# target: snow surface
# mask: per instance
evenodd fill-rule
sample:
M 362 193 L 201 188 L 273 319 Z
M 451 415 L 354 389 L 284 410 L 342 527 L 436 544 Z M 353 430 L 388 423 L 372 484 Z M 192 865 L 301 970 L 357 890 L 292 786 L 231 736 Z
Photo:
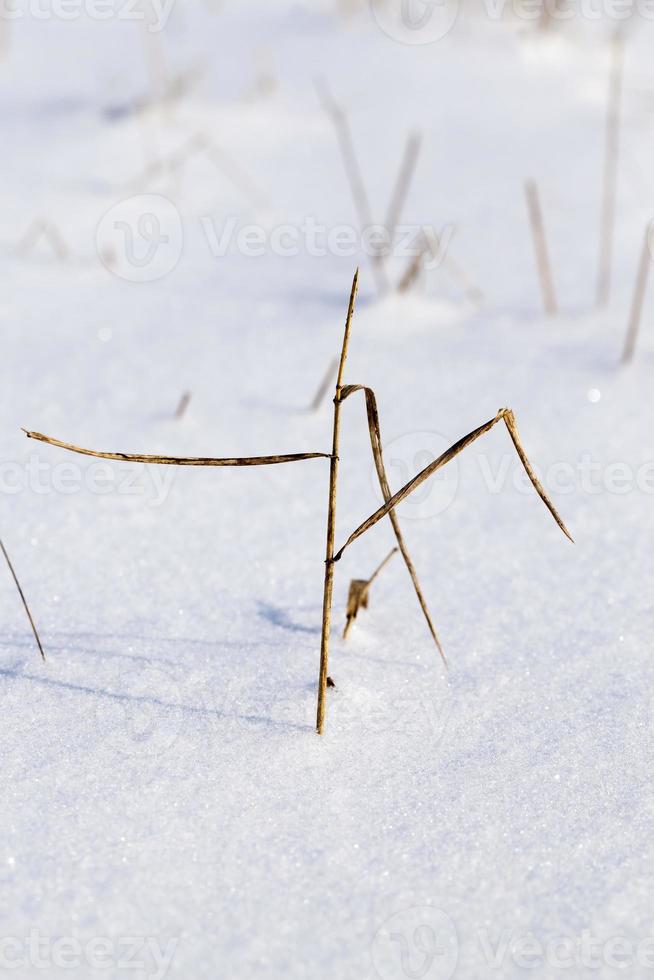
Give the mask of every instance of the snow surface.
M 184 98 L 141 117 L 122 109 L 149 94 L 139 22 L 23 19 L 12 23 L 0 69 L 4 177 L 0 194 L 2 385 L 0 525 L 42 633 L 49 660 L 41 664 L 9 575 L 0 589 L 3 791 L 0 800 L 0 975 L 19 977 L 337 978 L 646 977 L 654 973 L 654 840 L 651 555 L 654 459 L 651 413 L 654 296 L 648 298 L 635 362 L 625 370 L 619 360 L 643 230 L 654 213 L 651 24 L 636 20 L 628 30 L 613 302 L 604 313 L 593 312 L 609 48 L 607 27 L 579 21 L 546 34 L 523 22 L 462 18 L 444 40 L 423 46 L 397 44 L 379 29 L 365 3 L 348 16 L 329 3 L 180 3 L 162 35 L 169 75 L 201 69 Z M 445 677 L 400 559 L 385 569 L 345 645 L 340 638 L 349 579 L 368 575 L 394 543 L 387 521 L 354 544 L 337 567 L 327 732 L 321 740 L 313 732 L 320 632 L 327 479 L 325 460 L 255 470 L 159 469 L 92 461 L 24 440 L 21 425 L 99 449 L 220 456 L 330 450 L 330 400 L 315 414 L 306 410 L 340 342 L 349 286 L 357 261 L 363 277 L 345 380 L 376 388 L 391 482 L 396 489 L 429 457 L 507 405 L 515 410 L 525 447 L 577 541 L 569 544 L 523 480 L 506 431 L 498 426 L 399 514 L 452 668 Z M 212 255 L 205 219 L 220 230 L 229 217 L 270 230 L 311 217 L 330 228 L 357 221 L 334 135 L 313 84 L 321 75 L 346 107 L 375 215 L 382 220 L 408 130 L 421 128 L 424 144 L 402 221 L 456 227 L 449 252 L 486 296 L 478 309 L 441 270 L 431 271 L 411 295 L 379 297 L 366 256 Z M 127 282 L 97 260 L 96 230 L 107 210 L 126 198 L 152 155 L 170 152 L 199 130 L 210 134 L 262 190 L 257 204 L 198 154 L 179 177 L 149 177 L 136 191 L 169 197 L 182 216 L 183 246 L 176 268 L 155 282 Z M 378 505 L 362 399 L 345 405 L 337 544 Z M 524 178 L 538 179 L 562 314 L 543 318 L 523 193 Z M 15 248 L 40 217 L 55 222 L 72 255 L 59 263 L 43 241 L 27 256 Z M 87 946 L 100 938 L 113 951 L 95 961 Z M 184 390 L 193 396 L 183 420 L 172 417 Z M 594 961 L 579 951 L 584 934 L 597 943 Z M 126 963 L 129 937 L 142 967 Z M 578 945 L 567 961 L 564 938 Z

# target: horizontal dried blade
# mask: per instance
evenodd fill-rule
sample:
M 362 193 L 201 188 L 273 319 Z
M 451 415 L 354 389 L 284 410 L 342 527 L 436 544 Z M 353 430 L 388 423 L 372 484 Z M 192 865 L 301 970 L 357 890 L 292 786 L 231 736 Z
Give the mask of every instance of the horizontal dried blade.
M 101 452 L 82 448 L 47 436 L 40 433 L 23 429 L 27 437 L 78 454 L 99 458 L 120 461 L 159 465 L 195 466 L 200 467 L 229 467 L 269 465 L 301 461 L 319 458 L 331 459 L 331 455 L 324 453 L 307 453 L 257 457 L 229 458 L 194 457 L 174 457 L 154 455 Z

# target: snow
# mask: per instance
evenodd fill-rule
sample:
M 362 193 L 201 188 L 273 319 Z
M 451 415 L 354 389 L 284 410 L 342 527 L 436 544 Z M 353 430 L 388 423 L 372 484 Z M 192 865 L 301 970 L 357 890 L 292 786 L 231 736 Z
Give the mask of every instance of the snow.
M 3 794 L 0 798 L 0 970 L 16 977 L 330 978 L 648 977 L 654 968 L 654 850 L 651 551 L 654 452 L 649 405 L 654 296 L 648 296 L 634 364 L 618 365 L 644 228 L 652 215 L 651 26 L 643 17 L 629 23 L 612 305 L 593 311 L 610 28 L 580 20 L 544 35 L 516 17 L 497 24 L 469 11 L 441 41 L 409 47 L 386 36 L 363 3 L 348 15 L 325 3 L 175 4 L 162 37 L 169 75 L 201 69 L 184 98 L 144 116 L 106 111 L 148 97 L 140 22 L 23 18 L 12 23 L 0 70 L 4 176 L 1 193 L 2 339 L 0 527 L 41 631 L 49 660 L 42 665 L 8 573 L 0 587 Z M 340 640 L 349 580 L 368 576 L 394 543 L 387 521 L 357 541 L 337 564 L 327 734 L 314 734 L 327 492 L 325 460 L 258 469 L 164 469 L 86 459 L 23 438 L 21 426 L 101 450 L 223 456 L 330 450 L 330 404 L 306 410 L 341 339 L 350 283 L 357 262 L 363 277 L 345 380 L 370 385 L 377 392 L 390 481 L 396 489 L 432 454 L 508 406 L 515 411 L 524 445 L 577 543 L 567 542 L 524 479 L 506 430 L 498 425 L 398 513 L 451 667 L 443 671 L 400 558 L 383 570 L 346 643 Z M 303 225 L 358 227 L 333 130 L 314 89 L 316 77 L 328 78 L 335 99 L 346 107 L 376 220 L 383 219 L 408 130 L 420 128 L 424 142 L 402 222 L 455 228 L 448 252 L 485 296 L 475 305 L 441 268 L 429 272 L 410 295 L 378 297 L 369 260 L 358 245 L 348 255 L 307 249 Z M 379 505 L 361 395 L 344 407 L 336 546 Z M 132 221 L 138 194 L 162 196 L 173 209 L 158 279 L 126 262 L 113 220 Z M 200 152 L 178 174 L 137 179 L 156 155 L 173 152 L 199 131 L 209 135 L 264 193 L 261 202 L 234 185 Z M 562 314 L 543 317 L 522 187 L 527 176 L 538 180 Z M 71 255 L 58 262 L 43 240 L 27 255 L 15 251 L 34 221 L 54 221 Z M 222 256 L 214 244 L 230 220 L 264 230 L 262 255 L 242 254 L 234 235 Z M 273 254 L 270 236 L 281 224 L 297 231 L 295 255 Z M 193 396 L 182 421 L 173 414 L 185 390 Z M 394 256 L 388 266 L 396 280 L 408 261 Z M 111 245 L 110 269 L 97 256 Z

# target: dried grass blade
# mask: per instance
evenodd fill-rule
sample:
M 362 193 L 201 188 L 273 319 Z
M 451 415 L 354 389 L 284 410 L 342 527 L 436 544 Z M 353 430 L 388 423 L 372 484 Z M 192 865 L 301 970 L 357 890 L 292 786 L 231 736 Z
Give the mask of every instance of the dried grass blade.
M 503 416 L 504 421 L 517 453 L 526 472 L 534 488 L 565 536 L 573 543 L 573 539 L 537 477 L 522 446 L 520 439 L 514 414 L 511 409 L 505 409 Z
M 172 457 L 166 456 L 102 452 L 82 448 L 47 436 L 40 433 L 23 429 L 27 437 L 78 454 L 111 460 L 159 465 L 198 466 L 215 467 L 271 465 L 320 458 L 331 459 L 330 454 L 322 453 L 306 453 L 256 457 L 228 458 L 194 457 Z
M 356 579 L 351 581 L 349 588 L 346 613 L 346 622 L 343 634 L 343 639 L 346 639 L 352 624 L 357 617 L 359 610 L 368 608 L 370 589 L 373 583 L 399 549 L 395 546 L 367 580 Z
M 186 412 L 191 400 L 191 394 L 188 390 L 182 394 L 175 413 L 175 418 L 179 420 L 183 418 Z
M 397 289 L 399 293 L 406 293 L 414 286 L 422 269 L 425 257 L 431 252 L 431 245 L 425 236 L 423 236 L 418 246 L 398 284 Z
M 422 137 L 419 131 L 409 133 L 404 153 L 387 213 L 385 223 L 389 242 L 392 243 L 403 211 L 413 178 L 421 146 Z M 382 261 L 384 257 L 383 251 L 379 251 L 375 256 L 375 261 Z
M 393 499 L 385 468 L 383 457 L 379 417 L 375 394 L 372 389 L 359 385 L 351 385 L 342 389 L 341 398 L 344 399 L 355 392 L 361 390 L 365 396 L 370 439 L 373 457 L 382 494 L 386 503 Z M 447 660 L 419 582 L 416 570 L 403 537 L 395 510 L 391 508 L 388 513 L 399 548 L 408 571 L 419 603 L 434 642 L 445 665 L 447 666 Z M 343 548 L 334 560 L 340 558 Z
M 45 663 L 46 658 L 44 651 L 34 620 L 31 613 L 24 593 L 12 563 L 2 540 L 0 538 L 0 549 L 5 559 L 17 589 L 30 624 L 42 659 Z
M 649 275 L 649 270 L 652 258 L 650 250 L 650 225 L 647 226 L 645 234 L 631 309 L 628 329 L 622 356 L 622 364 L 629 363 L 632 359 L 635 351 L 639 330 Z
M 447 253 L 447 249 L 443 244 L 440 236 L 425 233 L 417 237 L 414 242 L 416 252 L 411 258 L 403 275 L 397 285 L 398 292 L 405 293 L 412 289 L 416 282 L 426 259 L 430 257 L 439 260 L 439 265 L 449 276 L 470 302 L 477 305 L 483 303 L 484 295 L 481 289 L 474 284 L 464 270 Z
M 339 561 L 348 546 L 387 515 L 432 475 L 461 453 L 464 449 L 490 430 L 500 421 L 504 420 L 514 445 L 528 476 L 541 499 L 562 531 L 570 541 L 574 541 L 536 476 L 521 445 L 513 412 L 505 408 L 499 411 L 496 416 L 457 441 L 439 457 L 420 472 L 354 531 L 334 557 L 334 561 Z
M 394 233 L 401 217 L 411 184 L 413 179 L 422 141 L 422 134 L 418 131 L 412 131 L 408 137 L 402 162 L 386 217 L 386 227 L 391 235 Z
M 357 580 L 350 581 L 347 604 L 346 617 L 346 622 L 343 634 L 343 640 L 347 639 L 352 624 L 356 618 L 360 609 L 368 607 L 369 591 L 370 582 L 367 580 Z
M 380 564 L 376 569 L 368 580 L 368 584 L 372 585 L 381 572 L 399 550 L 399 548 L 395 546 L 389 553 Z
M 315 395 L 310 407 L 311 411 L 318 411 L 327 393 L 331 384 L 337 373 L 339 366 L 339 357 L 334 357 L 330 363 L 327 370 Z
M 624 65 L 625 41 L 623 33 L 618 29 L 612 38 L 611 53 L 611 62 L 607 110 L 602 198 L 599 266 L 597 288 L 597 306 L 606 306 L 610 298 L 615 228 L 621 121 L 622 95 L 624 84 Z
M 317 93 L 326 113 L 330 118 L 334 126 L 344 165 L 358 217 L 361 232 L 373 225 L 373 218 L 363 177 L 357 158 L 349 124 L 346 113 L 335 101 L 324 79 L 318 79 L 316 83 Z M 372 265 L 379 291 L 386 291 L 390 285 L 382 263 L 373 260 Z

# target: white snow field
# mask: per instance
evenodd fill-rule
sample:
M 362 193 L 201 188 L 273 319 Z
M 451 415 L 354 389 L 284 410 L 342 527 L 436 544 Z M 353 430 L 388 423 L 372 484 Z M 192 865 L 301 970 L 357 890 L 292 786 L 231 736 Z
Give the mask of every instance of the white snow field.
M 654 853 L 652 600 L 654 295 L 647 295 L 634 363 L 619 364 L 644 230 L 654 215 L 653 28 L 643 3 L 625 23 L 607 2 L 598 22 L 585 7 L 545 31 L 521 12 L 464 8 L 446 36 L 431 38 L 430 19 L 398 36 L 397 5 L 176 0 L 171 8 L 149 8 L 152 33 L 128 5 L 6 5 L 0 73 L 3 178 L 0 188 L 1 333 L 0 528 L 42 635 L 48 662 L 42 663 L 7 568 L 1 570 L 0 977 L 35 978 L 414 980 L 654 976 Z M 345 644 L 341 638 L 349 580 L 368 576 L 395 543 L 387 519 L 352 545 L 336 568 L 328 718 L 324 737 L 315 734 L 329 463 L 323 459 L 255 469 L 161 468 L 85 458 L 24 438 L 21 426 L 98 450 L 220 457 L 331 451 L 331 394 L 316 413 L 308 408 L 340 341 L 355 266 L 362 277 L 345 380 L 376 389 L 390 483 L 395 491 L 448 445 L 508 405 L 515 411 L 525 448 L 576 542 L 567 541 L 526 481 L 505 428 L 499 425 L 399 508 L 401 523 L 451 666 L 443 670 L 400 557 L 386 567 Z M 379 293 L 332 124 L 315 89 L 319 78 L 346 111 L 375 221 L 383 221 L 409 131 L 422 131 L 422 147 L 400 224 L 442 232 L 448 256 L 484 294 L 476 303 L 443 266 L 425 271 L 409 293 Z M 598 313 L 595 302 L 611 32 L 622 24 L 626 35 L 613 278 L 610 304 Z M 336 546 L 379 505 L 362 396 L 344 405 Z M 527 177 L 538 182 L 560 314 L 544 316 L 523 188 Z M 395 283 L 411 261 L 397 248 L 385 267 Z M 192 398 L 182 419 L 173 416 L 185 390 Z

